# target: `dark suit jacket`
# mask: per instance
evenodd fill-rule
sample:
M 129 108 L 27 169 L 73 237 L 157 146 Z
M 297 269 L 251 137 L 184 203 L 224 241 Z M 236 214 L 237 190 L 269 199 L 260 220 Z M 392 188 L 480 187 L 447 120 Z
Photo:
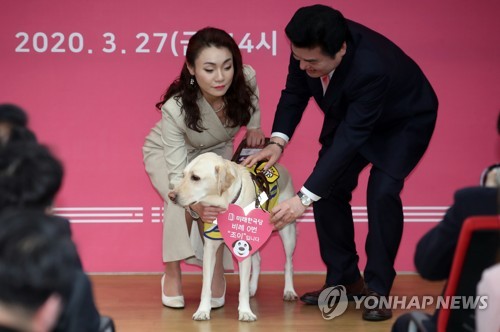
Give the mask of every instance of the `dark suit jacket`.
M 415 265 L 420 275 L 424 278 L 430 280 L 443 280 L 448 278 L 451 268 L 455 251 L 463 223 L 468 217 L 484 215 L 495 215 L 499 213 L 498 198 L 498 188 L 475 187 L 471 187 L 460 190 L 455 193 L 454 201 L 453 205 L 449 208 L 441 222 L 424 235 L 418 243 L 415 255 Z
M 347 42 L 347 51 L 340 64 L 335 70 L 324 98 L 320 78 L 312 78 L 299 68 L 299 62 L 291 57 L 286 85 L 279 102 L 273 126 L 273 132 L 281 132 L 292 137 L 310 98 L 314 98 L 325 115 L 319 139 L 322 145 L 320 155 L 314 170 L 303 186 L 319 196 L 325 196 L 345 168 L 358 152 L 373 164 L 382 169 L 392 176 L 401 179 L 407 176 L 420 159 L 427 147 L 435 125 L 438 103 L 437 98 L 430 84 L 416 63 L 393 43 L 383 36 L 355 22 L 348 21 L 351 37 Z

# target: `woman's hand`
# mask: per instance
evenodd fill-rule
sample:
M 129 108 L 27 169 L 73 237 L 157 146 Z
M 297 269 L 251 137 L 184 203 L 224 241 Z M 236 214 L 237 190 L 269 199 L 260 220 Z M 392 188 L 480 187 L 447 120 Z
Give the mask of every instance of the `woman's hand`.
M 247 146 L 252 147 L 258 147 L 264 145 L 265 141 L 265 136 L 261 129 L 259 128 L 255 128 L 257 129 L 247 129 L 247 131 L 245 137 L 247 145 Z
M 190 205 L 189 208 L 197 214 L 203 222 L 209 223 L 213 223 L 214 220 L 216 220 L 219 214 L 224 212 L 226 209 L 220 207 L 203 205 L 202 203 L 195 203 L 197 204 Z

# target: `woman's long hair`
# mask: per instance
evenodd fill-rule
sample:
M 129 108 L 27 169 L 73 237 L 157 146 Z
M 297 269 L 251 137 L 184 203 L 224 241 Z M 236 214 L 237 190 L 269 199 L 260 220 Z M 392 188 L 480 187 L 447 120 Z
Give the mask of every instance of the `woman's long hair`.
M 199 88 L 197 84 L 191 85 L 190 81 L 192 77 L 188 69 L 187 64 L 194 68 L 195 61 L 203 50 L 208 47 L 227 48 L 231 53 L 233 58 L 234 76 L 231 84 L 224 97 L 226 105 L 226 115 L 228 122 L 228 126 L 233 127 L 242 126 L 248 123 L 255 108 L 251 102 L 251 98 L 254 94 L 250 87 L 248 86 L 244 76 L 243 69 L 242 55 L 238 46 L 232 37 L 227 32 L 216 28 L 208 27 L 200 30 L 191 37 L 189 41 L 186 53 L 186 58 L 179 77 L 170 85 L 164 94 L 161 101 L 156 104 L 157 109 L 161 109 L 162 105 L 173 96 L 179 103 L 179 98 L 182 102 L 182 106 L 181 110 L 185 115 L 185 122 L 187 127 L 198 132 L 208 129 L 203 127 L 200 110 L 197 103 L 198 98 Z

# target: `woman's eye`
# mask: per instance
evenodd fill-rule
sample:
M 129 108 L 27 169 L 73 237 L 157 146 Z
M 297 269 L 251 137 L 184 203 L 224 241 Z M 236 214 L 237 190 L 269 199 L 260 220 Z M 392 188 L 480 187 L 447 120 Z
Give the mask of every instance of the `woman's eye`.
M 208 73 L 212 73 L 214 71 L 211 69 L 206 69 L 204 70 Z
M 226 71 L 228 71 L 232 69 L 232 66 L 231 66 L 224 68 Z

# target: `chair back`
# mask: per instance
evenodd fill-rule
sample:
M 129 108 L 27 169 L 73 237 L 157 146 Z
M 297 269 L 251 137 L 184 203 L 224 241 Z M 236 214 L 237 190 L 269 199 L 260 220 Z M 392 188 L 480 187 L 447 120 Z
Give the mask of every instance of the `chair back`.
M 438 332 L 451 331 L 471 331 L 475 330 L 475 307 L 481 304 L 476 297 L 476 288 L 479 281 L 484 270 L 498 262 L 500 251 L 500 215 L 495 216 L 476 216 L 468 218 L 464 223 L 460 233 L 455 253 L 449 278 L 444 293 L 443 301 L 445 301 L 445 305 L 440 308 L 440 312 L 438 318 Z

